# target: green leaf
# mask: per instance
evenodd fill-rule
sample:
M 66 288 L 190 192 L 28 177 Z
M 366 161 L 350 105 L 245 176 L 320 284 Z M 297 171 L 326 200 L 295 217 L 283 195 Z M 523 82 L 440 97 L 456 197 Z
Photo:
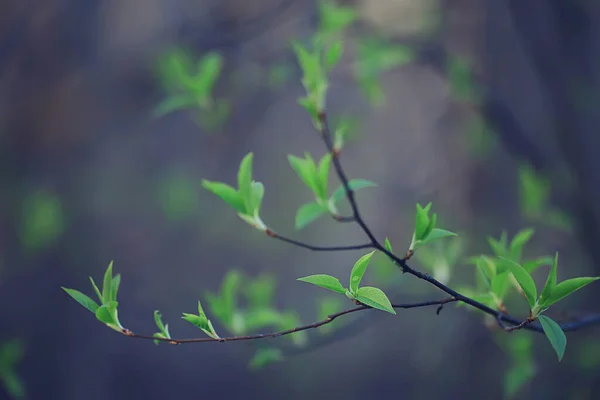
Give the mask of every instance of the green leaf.
M 304 183 L 310 189 L 318 196 L 319 192 L 319 189 L 316 183 L 318 178 L 317 179 L 316 167 L 311 159 L 313 158 L 307 159 L 300 158 L 292 155 L 288 155 L 288 160 L 293 168 Z
M 251 210 L 248 211 L 257 214 L 261 206 L 264 195 L 264 186 L 261 182 L 257 182 L 253 181 L 251 187 L 252 185 L 252 197 Z
M 431 232 L 423 239 L 422 243 L 425 244 L 429 243 L 435 240 L 447 237 L 457 236 L 457 234 L 453 232 L 447 230 L 435 228 L 431 230 Z M 432 216 L 434 217 L 437 215 L 435 214 Z M 434 219 L 431 220 L 434 221 Z
M 254 355 L 251 360 L 249 364 L 250 369 L 256 370 L 274 362 L 278 362 L 283 360 L 283 355 L 280 349 L 272 347 L 267 348 L 259 348 Z
M 534 280 L 532 278 L 526 270 L 518 264 L 511 260 L 500 257 L 504 261 L 507 268 L 513 275 L 519 284 L 524 293 L 531 308 L 533 308 L 536 302 L 537 298 L 537 291 Z
M 244 294 L 251 308 L 264 308 L 269 307 L 273 299 L 275 291 L 276 281 L 272 275 L 263 274 L 254 279 L 246 283 L 243 287 Z
M 553 288 L 550 294 L 550 298 L 541 305 L 545 308 L 557 302 L 567 296 L 589 284 L 599 279 L 600 277 L 580 277 L 567 280 L 560 283 Z
M 98 298 L 101 303 L 103 302 L 103 298 L 101 293 L 93 278 L 90 276 L 89 278 L 92 285 Z
M 99 307 L 96 311 L 96 316 L 98 320 L 108 325 L 114 325 L 119 326 L 118 318 L 117 320 L 116 316 L 116 312 L 118 304 L 118 302 L 110 301 Z
M 562 359 L 566 348 L 567 341 L 566 337 L 564 333 L 560 327 L 555 321 L 548 317 L 541 314 L 538 318 L 541 324 L 545 334 L 556 353 L 558 357 L 559 363 Z
M 103 303 L 105 304 L 111 301 L 112 301 L 112 271 L 113 261 L 111 261 L 105 273 L 103 283 L 102 293 Z
M 240 286 L 242 282 L 242 276 L 239 272 L 235 270 L 230 270 L 226 275 L 223 281 L 221 289 L 220 295 L 223 301 L 225 309 L 229 317 L 233 315 L 236 309 L 237 305 L 237 295 L 239 291 Z M 200 302 L 199 305 L 200 308 Z
M 169 339 L 171 338 L 168 327 L 168 324 L 163 324 L 162 318 L 160 312 L 157 310 L 154 311 L 154 316 L 155 322 L 160 332 L 158 333 L 154 333 L 154 337 Z M 159 341 L 155 340 L 154 343 L 158 345 Z
M 487 240 L 493 252 L 496 256 L 501 257 L 509 258 L 509 254 L 508 249 L 507 249 L 505 244 L 502 243 L 502 240 L 500 241 L 495 240 L 494 238 L 488 237 Z
M 510 271 L 506 271 L 496 275 L 491 282 L 491 290 L 499 299 L 503 299 L 508 288 L 510 284 Z
M 338 5 L 328 0 L 318 1 L 319 18 L 320 24 L 320 32 L 324 34 L 333 34 L 342 32 L 347 26 L 355 21 L 358 17 L 358 13 L 351 7 Z
M 371 181 L 363 179 L 356 179 L 348 181 L 348 185 L 352 191 L 356 191 L 365 188 L 372 187 L 377 187 L 377 184 Z M 334 192 L 331 198 L 335 204 L 344 198 L 346 194 L 344 186 L 339 186 Z
M 198 315 L 187 313 L 183 313 L 181 318 L 199 328 L 206 333 L 206 332 L 210 332 L 210 327 L 208 323 L 208 318 L 207 320 L 206 316 Z
M 523 268 L 525 269 L 531 274 L 540 267 L 544 265 L 549 265 L 551 266 L 553 262 L 553 258 L 551 257 L 545 256 L 536 259 L 524 261 L 522 264 Z
M 91 298 L 84 294 L 76 290 L 63 287 L 61 288 L 81 305 L 93 313 L 95 313 L 99 307 Z
M 223 59 L 221 55 L 215 52 L 211 52 L 204 55 L 201 59 L 198 66 L 198 71 L 194 85 L 198 95 L 205 96 L 210 96 L 213 87 L 222 69 L 223 63 Z
M 477 261 L 477 268 L 486 285 L 488 289 L 491 289 L 491 285 L 492 281 L 496 276 L 496 269 L 495 265 L 492 260 L 485 256 L 480 256 Z
M 504 381 L 504 390 L 506 398 L 513 398 L 516 393 L 528 382 L 535 376 L 535 369 L 531 362 L 522 362 L 511 367 L 505 372 Z
M 373 251 L 363 256 L 355 263 L 351 272 L 350 278 L 349 289 L 352 294 L 356 294 L 363 276 L 375 251 Z
M 327 70 L 331 70 L 340 60 L 343 53 L 343 43 L 340 41 L 336 41 L 327 51 L 325 55 L 325 63 Z
M 295 228 L 298 230 L 303 228 L 323 215 L 328 211 L 322 206 L 318 204 L 313 202 L 314 203 L 307 203 L 300 207 L 296 214 L 295 221 Z
M 391 243 L 387 237 L 386 237 L 384 245 L 385 248 L 388 252 L 393 253 L 392 247 Z
M 111 288 L 111 298 L 112 302 L 117 300 L 117 295 L 119 288 L 121 280 L 121 278 L 120 274 L 118 274 L 113 278 Z
M 557 279 L 557 270 L 558 256 L 558 252 L 557 252 L 548 275 L 546 282 L 539 299 L 540 306 L 547 302 L 551 297 L 551 293 L 554 289 L 556 285 Z
M 230 186 L 226 184 L 219 182 L 214 182 L 203 179 L 202 182 L 203 187 L 219 197 L 224 201 L 230 206 L 238 212 L 245 214 L 247 211 L 243 201 L 240 195 L 237 190 Z
M 417 203 L 416 208 L 415 231 L 415 240 L 422 240 L 427 229 L 429 225 L 430 220 L 427 212 L 421 205 Z M 431 203 L 428 204 L 431 205 Z
M 241 161 L 238 173 L 238 183 L 239 195 L 246 207 L 246 214 L 251 214 L 253 210 L 252 209 L 252 171 L 253 153 L 249 152 Z
M 332 158 L 331 153 L 327 153 L 320 161 L 317 169 L 317 174 L 319 185 L 318 184 L 319 190 L 319 197 L 324 200 L 327 199 L 328 179 Z
M 514 260 L 520 260 L 522 254 L 522 250 L 525 245 L 529 242 L 534 233 L 534 229 L 523 229 L 518 232 L 512 240 L 509 246 L 511 254 L 511 258 Z
M 172 112 L 182 109 L 192 108 L 196 103 L 193 97 L 187 95 L 173 95 L 168 97 L 164 100 L 160 102 L 153 112 L 153 117 L 162 117 Z
M 298 278 L 297 280 L 315 285 L 323 288 L 329 290 L 342 294 L 346 294 L 346 289 L 342 285 L 338 279 L 329 275 L 323 274 L 315 274 L 317 275 L 306 276 L 308 277 Z
M 356 296 L 355 297 L 358 301 L 367 306 L 391 313 L 396 314 L 388 298 L 382 290 L 374 287 L 369 287 L 367 286 L 359 288 Z

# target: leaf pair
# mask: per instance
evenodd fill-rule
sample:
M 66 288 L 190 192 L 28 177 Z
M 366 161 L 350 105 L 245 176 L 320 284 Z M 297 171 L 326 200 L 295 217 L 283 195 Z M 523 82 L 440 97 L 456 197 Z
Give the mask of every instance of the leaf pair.
M 164 324 L 162 320 L 162 316 L 158 310 L 154 310 L 154 316 L 155 322 L 159 330 L 160 331 L 156 333 L 155 332 L 153 336 L 157 338 L 167 339 L 171 339 L 171 336 L 169 330 L 168 324 Z M 159 343 L 158 339 L 153 342 L 157 345 L 159 344 Z
M 374 308 L 394 314 L 396 313 L 384 292 L 380 289 L 373 287 L 360 287 L 360 283 L 375 251 L 361 257 L 354 265 L 350 275 L 349 288 L 344 288 L 338 279 L 329 275 L 323 274 L 313 275 L 297 279 L 300 281 L 306 282 L 344 295 L 365 305 Z
M 219 197 L 238 212 L 238 216 L 253 227 L 260 230 L 265 231 L 267 228 L 260 218 L 259 214 L 264 194 L 264 188 L 263 184 L 252 179 L 252 171 L 253 153 L 249 153 L 243 158 L 238 171 L 238 190 L 224 183 L 205 180 L 202 181 L 202 186 Z
M 61 288 L 81 305 L 96 315 L 97 319 L 118 332 L 122 332 L 123 328 L 119 321 L 117 307 L 118 307 L 117 296 L 120 284 L 120 273 L 113 277 L 112 272 L 113 262 L 111 261 L 104 275 L 102 290 L 101 292 L 91 276 L 90 281 L 101 304 L 98 304 L 88 296 L 76 290 L 63 287 Z
M 418 247 L 444 237 L 456 236 L 456 233 L 441 229 L 435 228 L 437 221 L 437 215 L 435 212 L 430 218 L 429 213 L 432 204 L 431 202 L 424 208 L 419 204 L 416 205 L 416 211 L 415 228 L 409 250 L 413 251 L 418 248 Z

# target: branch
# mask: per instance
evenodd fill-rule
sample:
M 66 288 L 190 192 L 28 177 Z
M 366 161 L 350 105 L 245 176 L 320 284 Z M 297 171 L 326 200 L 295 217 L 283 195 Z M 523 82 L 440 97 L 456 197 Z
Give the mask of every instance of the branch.
M 408 273 L 431 284 L 449 295 L 457 301 L 467 304 L 487 314 L 494 316 L 502 328 L 509 332 L 518 329 L 523 329 L 538 332 L 544 332 L 540 324 L 533 324 L 527 319 L 523 321 L 506 314 L 501 311 L 493 309 L 479 302 L 461 294 L 428 275 L 412 268 L 406 263 L 413 254 L 409 251 L 403 259 L 389 251 L 377 240 L 361 216 L 353 191 L 350 187 L 349 183 L 339 159 L 340 152 L 334 148 L 326 114 L 322 111 L 319 115 L 319 120 L 321 129 L 320 132 L 327 148 L 331 154 L 335 170 L 344 187 L 348 201 L 352 209 L 354 221 L 358 224 L 369 239 L 373 248 L 382 252 L 395 262 L 401 268 L 404 273 Z M 587 326 L 600 323 L 600 314 L 578 321 L 559 325 L 565 331 L 575 330 Z M 505 322 L 511 324 L 511 327 L 506 327 Z
M 359 305 L 359 306 L 329 315 L 325 319 L 309 324 L 282 331 L 264 334 L 260 334 L 239 336 L 225 337 L 216 339 L 209 337 L 186 339 L 177 339 L 159 338 L 152 336 L 136 334 L 129 330 L 125 329 L 120 332 L 127 337 L 140 339 L 155 340 L 166 342 L 173 344 L 199 343 L 214 342 L 224 342 L 243 341 L 273 338 L 284 336 L 294 333 L 311 329 L 315 329 L 332 322 L 339 317 L 360 311 L 373 309 L 365 305 Z M 392 304 L 393 309 L 408 309 L 426 307 L 435 305 L 442 306 L 445 304 L 457 301 L 457 299 L 451 297 L 436 301 L 428 301 L 416 303 L 402 304 Z
M 356 245 L 338 246 L 316 246 L 308 244 L 292 239 L 282 236 L 271 230 L 267 228 L 266 234 L 271 237 L 290 244 L 313 251 L 345 251 L 360 250 L 364 249 L 373 248 L 373 243 L 368 243 Z

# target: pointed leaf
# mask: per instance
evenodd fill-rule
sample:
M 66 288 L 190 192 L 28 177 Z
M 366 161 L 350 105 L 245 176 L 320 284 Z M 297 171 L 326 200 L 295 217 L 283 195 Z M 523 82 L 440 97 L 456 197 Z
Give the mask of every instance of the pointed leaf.
M 193 97 L 186 95 L 180 95 L 176 96 L 169 96 L 158 105 L 153 112 L 154 117 L 162 117 L 174 111 L 187 108 L 191 108 L 195 103 Z
M 522 264 L 523 268 L 525 269 L 531 274 L 540 267 L 545 265 L 549 265 L 551 266 L 553 262 L 553 258 L 551 257 L 545 256 L 536 259 L 525 261 Z
M 219 197 L 224 201 L 230 206 L 238 212 L 243 214 L 247 213 L 247 211 L 244 202 L 241 197 L 237 190 L 230 186 L 226 184 L 219 182 L 214 182 L 203 179 L 202 182 L 202 186 L 211 192 Z
M 562 282 L 555 286 L 551 291 L 549 299 L 542 304 L 543 307 L 547 307 L 557 302 L 567 296 L 589 284 L 599 279 L 600 277 L 581 277 L 577 278 L 573 278 Z
M 391 313 L 396 314 L 388 298 L 382 290 L 374 287 L 369 287 L 367 286 L 359 288 L 356 296 L 355 297 L 358 301 L 367 306 Z
M 349 289 L 352 294 L 356 294 L 358 290 L 360 283 L 368 265 L 375 251 L 373 251 L 363 256 L 355 263 L 351 272 L 350 278 Z
M 442 229 L 434 228 L 426 237 L 421 243 L 426 244 L 441 238 L 448 237 L 457 236 L 457 234 L 453 232 L 446 230 Z M 434 214 L 434 218 L 436 215 L 438 214 Z
M 84 294 L 76 290 L 63 287 L 61 288 L 81 305 L 93 313 L 95 313 L 99 307 L 91 298 Z
M 112 301 L 116 301 L 117 299 L 117 295 L 119 288 L 121 280 L 121 278 L 120 274 L 118 274 L 113 278 L 112 282 L 111 295 L 111 299 Z
M 103 302 L 103 300 L 101 292 L 95 282 L 93 278 L 90 276 L 89 278 L 91 283 L 98 298 L 101 303 Z
M 103 283 L 102 293 L 103 303 L 106 303 L 112 300 L 112 271 L 113 261 L 111 261 L 105 273 Z
M 392 247 L 391 243 L 387 237 L 386 237 L 384 245 L 385 249 L 391 253 L 393 253 Z
M 328 179 L 332 158 L 331 153 L 327 153 L 321 160 L 318 166 L 317 173 L 319 185 L 319 197 L 323 199 L 327 199 Z
M 155 322 L 160 332 L 164 334 L 166 331 L 165 325 L 163 324 L 161 314 L 159 310 L 155 310 L 154 312 L 154 316 Z
M 503 299 L 508 288 L 510 284 L 510 271 L 506 271 L 496 275 L 492 280 L 491 285 L 491 290 L 499 299 Z
M 541 314 L 538 318 L 541 324 L 545 334 L 556 353 L 558 357 L 559 363 L 562 359 L 566 348 L 567 341 L 566 337 L 564 333 L 560 327 L 555 321 L 548 317 Z
M 521 229 L 515 236 L 512 240 L 509 247 L 510 249 L 511 256 L 513 260 L 519 260 L 522 254 L 522 250 L 525 245 L 529 242 L 534 233 L 534 229 Z
M 253 210 L 251 209 L 252 199 L 252 171 L 253 153 L 249 152 L 242 160 L 238 172 L 238 187 L 239 195 L 241 199 L 246 206 L 247 213 L 250 214 Z
M 319 191 L 316 182 L 316 175 L 315 170 L 311 164 L 310 160 L 303 159 L 292 155 L 288 155 L 288 160 L 290 164 L 307 187 L 313 191 L 317 196 Z
M 557 252 L 554 259 L 553 263 L 548 275 L 546 282 L 539 299 L 540 306 L 550 300 L 551 294 L 556 285 L 557 277 L 558 252 Z
M 338 279 L 329 275 L 323 274 L 318 274 L 296 279 L 297 280 L 315 285 L 323 288 L 329 290 L 342 294 L 346 294 L 346 289 L 342 285 Z
M 298 230 L 303 228 L 320 217 L 328 211 L 324 207 L 316 203 L 307 203 L 300 207 L 296 214 L 295 221 L 295 228 Z
M 249 210 L 253 213 L 257 213 L 260 209 L 264 195 L 264 186 L 261 182 L 257 182 L 253 181 L 252 184 L 252 195 L 251 210 Z
M 352 191 L 356 191 L 365 188 L 372 187 L 377 187 L 377 184 L 371 181 L 363 179 L 356 179 L 348 181 L 348 185 Z M 334 192 L 331 198 L 335 204 L 344 198 L 346 194 L 344 186 L 339 186 Z
M 343 53 L 343 43 L 340 41 L 336 41 L 327 51 L 325 55 L 325 64 L 328 70 L 331 70 L 339 61 Z
M 110 301 L 105 304 L 99 307 L 96 311 L 96 316 L 98 320 L 108 325 L 119 325 L 118 321 L 116 318 L 116 313 L 118 302 Z
M 422 240 L 426 230 L 429 225 L 429 217 L 427 211 L 419 204 L 417 204 L 416 207 L 415 231 L 415 240 Z
M 210 326 L 209 326 L 207 318 L 204 316 L 196 315 L 187 313 L 183 313 L 181 318 L 199 328 L 205 332 L 210 332 Z
M 251 360 L 249 364 L 249 368 L 254 370 L 259 369 L 269 364 L 283 360 L 283 355 L 280 349 L 272 347 L 267 348 L 259 348 L 254 355 Z
M 536 302 L 537 298 L 537 291 L 534 280 L 532 278 L 526 270 L 518 264 L 511 260 L 500 257 L 504 262 L 507 268 L 513 275 L 523 291 L 531 308 L 533 308 Z

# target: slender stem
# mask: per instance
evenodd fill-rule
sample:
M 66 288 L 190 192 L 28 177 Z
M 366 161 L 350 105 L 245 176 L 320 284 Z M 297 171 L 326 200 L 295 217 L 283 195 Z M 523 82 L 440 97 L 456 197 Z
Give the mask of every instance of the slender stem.
M 273 231 L 269 229 L 266 232 L 268 236 L 293 245 L 313 251 L 349 251 L 366 249 L 373 248 L 373 244 L 369 243 L 360 244 L 356 245 L 338 246 L 317 246 L 308 244 L 292 239 L 282 236 Z
M 177 339 L 157 338 L 152 336 L 136 334 L 128 330 L 121 332 L 126 336 L 139 339 L 156 340 L 166 342 L 173 344 L 199 343 L 214 342 L 224 342 L 243 341 L 273 338 L 283 336 L 311 329 L 315 329 L 330 323 L 339 317 L 360 311 L 373 309 L 365 305 L 359 305 L 353 308 L 329 315 L 325 319 L 309 324 L 282 331 L 270 333 L 250 335 L 226 337 L 216 339 L 209 337 L 186 339 Z M 417 303 L 401 304 L 392 304 L 393 309 L 408 309 L 426 307 L 436 305 L 441 306 L 458 300 L 454 298 L 450 297 L 441 300 L 433 301 L 426 301 Z

